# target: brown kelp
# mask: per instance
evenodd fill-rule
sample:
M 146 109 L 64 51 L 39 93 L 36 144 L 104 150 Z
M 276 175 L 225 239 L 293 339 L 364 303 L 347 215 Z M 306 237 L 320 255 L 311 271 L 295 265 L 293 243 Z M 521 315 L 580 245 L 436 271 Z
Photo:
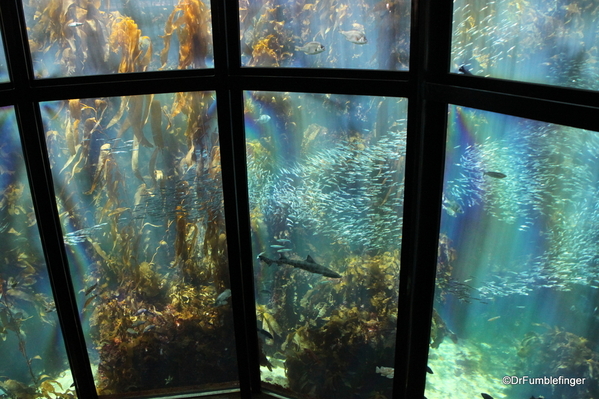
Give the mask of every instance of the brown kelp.
M 270 0 L 259 2 L 251 2 L 246 0 L 240 2 L 239 9 L 241 32 L 240 40 L 243 64 L 249 66 L 296 66 L 341 67 L 359 66 L 359 68 L 406 69 L 409 61 L 409 39 L 410 9 L 409 2 L 401 0 L 388 1 L 372 0 L 363 0 L 351 2 L 341 2 L 332 0 L 300 1 Z M 342 33 L 350 30 L 370 34 L 376 30 L 377 41 L 369 44 L 373 51 L 365 55 L 364 49 L 345 45 Z M 303 51 L 306 43 L 313 43 L 319 51 Z
M 3 355 L 1 368 L 0 385 L 2 396 L 12 399 L 33 399 L 54 397 L 59 398 L 75 398 L 75 391 L 57 380 L 67 369 L 64 348 L 57 344 L 54 348 L 40 347 L 39 342 L 57 334 L 58 329 L 54 302 L 46 284 L 48 278 L 38 233 L 38 228 L 31 197 L 24 173 L 24 164 L 16 130 L 16 123 L 9 115 L 12 111 L 5 108 L 0 111 L 0 135 L 3 139 L 0 147 L 0 251 L 2 258 L 0 265 L 0 343 Z
M 164 46 L 160 58 L 163 69 L 167 64 L 172 35 L 176 31 L 179 42 L 179 48 L 178 69 L 184 69 L 189 67 L 196 68 L 206 68 L 206 58 L 211 47 L 210 11 L 206 5 L 200 0 L 180 0 L 168 18 L 165 28 L 164 41 Z
M 283 355 L 286 359 L 284 365 L 290 389 L 295 393 L 307 397 L 325 397 L 346 398 L 362 394 L 366 396 L 375 394 L 382 388 L 375 373 L 375 364 L 393 364 L 393 351 L 388 350 L 395 346 L 395 331 L 397 320 L 397 286 L 399 274 L 399 250 L 372 257 L 351 257 L 344 260 L 346 265 L 341 279 L 324 279 L 320 276 L 289 268 L 281 268 L 275 275 L 276 286 L 280 286 L 269 304 L 257 306 L 260 327 L 269 331 L 274 338 L 274 345 L 263 345 L 266 355 L 276 356 Z M 385 394 L 389 395 L 393 383 L 389 382 L 385 388 Z
M 32 55 L 36 76 L 40 78 L 100 74 L 140 72 L 165 68 L 206 68 L 208 59 L 212 57 L 212 41 L 210 8 L 200 0 L 180 0 L 177 4 L 167 8 L 157 7 L 149 2 L 135 4 L 127 2 L 119 7 L 108 0 L 44 0 L 23 2 L 28 27 L 29 45 Z M 168 58 L 173 34 L 178 39 L 178 63 L 168 64 Z M 159 36 L 153 24 L 164 26 L 164 34 Z
M 553 394 L 555 398 L 568 398 L 573 397 L 588 399 L 596 397 L 599 393 L 599 385 L 596 378 L 596 374 L 599 367 L 599 354 L 591 348 L 592 344 L 585 338 L 569 332 L 557 326 L 552 327 L 544 325 L 538 325 L 546 330 L 541 333 L 532 331 L 526 334 L 520 343 L 517 353 L 522 360 L 521 367 L 527 372 L 523 375 L 529 374 L 534 375 L 561 376 L 569 378 L 585 378 L 585 383 L 572 385 L 566 384 L 557 384 L 553 386 Z
M 135 391 L 169 392 L 208 384 L 229 383 L 236 379 L 235 352 L 230 304 L 215 306 L 215 300 L 228 285 L 228 268 L 220 170 L 220 155 L 213 93 L 179 93 L 175 94 L 75 100 L 45 105 L 49 150 L 55 179 L 57 198 L 73 267 L 79 267 L 76 256 L 85 258 L 85 276 L 79 277 L 81 290 L 80 307 L 85 320 L 89 320 L 90 338 L 96 348 L 99 361 L 97 376 L 99 393 L 106 395 Z M 206 359 L 217 359 L 218 366 Z

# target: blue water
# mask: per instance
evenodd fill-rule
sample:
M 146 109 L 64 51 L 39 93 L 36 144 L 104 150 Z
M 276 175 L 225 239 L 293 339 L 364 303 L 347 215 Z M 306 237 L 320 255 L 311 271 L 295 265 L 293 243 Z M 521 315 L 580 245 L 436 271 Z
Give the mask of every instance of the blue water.
M 545 395 L 556 398 L 585 398 L 597 391 L 593 367 L 599 364 L 599 337 L 596 332 L 599 322 L 599 270 L 596 265 L 599 218 L 597 213 L 599 142 L 598 133 L 454 106 L 450 106 L 444 194 L 444 208 L 441 227 L 442 243 L 438 269 L 436 310 L 459 339 L 457 344 L 447 340 L 441 345 L 479 345 L 481 354 L 488 357 L 487 364 L 501 364 L 504 369 L 491 369 L 482 364 L 478 366 L 478 375 L 499 384 L 503 375 L 538 376 L 558 376 L 586 378 L 588 383 L 574 387 L 561 384 L 536 387 L 531 393 L 529 385 L 504 386 L 495 397 L 516 397 L 523 395 Z M 435 348 L 428 353 L 436 359 Z M 446 380 L 460 377 L 445 375 Z
M 474 75 L 500 78 L 596 90 L 599 70 L 597 66 L 598 20 L 596 10 L 597 4 L 593 1 L 544 0 L 522 1 L 459 0 L 454 3 L 454 11 L 451 72 L 457 72 L 462 64 Z
M 0 251 L 3 257 L 0 267 L 0 337 L 2 344 L 2 361 L 0 365 L 0 388 L 12 395 L 17 395 L 15 384 L 31 390 L 40 389 L 44 381 L 51 381 L 61 378 L 68 369 L 68 365 L 62 336 L 58 322 L 36 221 L 24 163 L 14 109 L 10 107 L 0 108 L 0 134 L 2 141 L 0 149 Z M 70 382 L 62 388 L 55 387 L 58 393 L 74 392 L 69 388 Z

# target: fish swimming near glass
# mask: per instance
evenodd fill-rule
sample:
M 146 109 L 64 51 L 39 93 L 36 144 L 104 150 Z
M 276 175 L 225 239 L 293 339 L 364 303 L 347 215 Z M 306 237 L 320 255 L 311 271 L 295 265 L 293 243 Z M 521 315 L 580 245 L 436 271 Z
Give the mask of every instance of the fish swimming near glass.
M 459 68 L 459 72 L 465 75 L 473 76 L 473 74 L 467 68 L 465 65 L 461 65 Z
M 262 254 L 258 255 L 258 259 L 264 262 L 269 266 L 273 264 L 282 265 L 288 265 L 305 270 L 309 272 L 322 275 L 326 277 L 335 278 L 341 278 L 341 275 L 317 263 L 312 259 L 310 255 L 307 256 L 306 260 L 300 260 L 290 259 L 286 257 L 283 253 L 280 253 L 280 258 L 275 260 L 268 258 Z
M 394 375 L 394 368 L 390 367 L 378 367 L 378 365 L 375 369 L 376 373 L 381 374 L 381 375 L 390 379 L 393 379 Z
M 231 289 L 227 289 L 222 292 L 222 293 L 218 295 L 217 299 L 216 299 L 214 307 L 217 307 L 222 306 L 228 304 L 228 301 L 231 296 Z
M 301 51 L 309 55 L 313 55 L 321 53 L 325 50 L 325 46 L 318 42 L 309 42 L 302 46 L 300 47 L 296 46 L 295 49 L 297 51 Z
M 506 174 L 499 172 L 490 171 L 486 171 L 485 173 L 484 171 L 484 175 L 495 178 L 500 179 L 506 178 L 507 176 Z
M 368 43 L 364 32 L 356 30 L 351 30 L 347 31 L 340 31 L 340 33 L 344 35 L 346 39 L 352 43 L 362 45 L 360 44 L 364 44 Z

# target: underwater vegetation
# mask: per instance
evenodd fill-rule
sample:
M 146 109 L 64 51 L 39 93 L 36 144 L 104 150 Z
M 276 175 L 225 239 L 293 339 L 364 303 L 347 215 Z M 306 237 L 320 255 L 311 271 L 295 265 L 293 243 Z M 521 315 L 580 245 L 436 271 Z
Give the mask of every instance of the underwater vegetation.
M 240 14 L 242 64 L 246 66 L 271 67 L 309 67 L 407 70 L 409 61 L 410 2 L 402 0 L 381 1 L 375 0 L 345 1 L 321 0 L 306 1 L 274 0 L 253 1 L 243 0 L 239 2 Z
M 585 338 L 566 331 L 562 328 L 543 325 L 545 332 L 539 333 L 532 331 L 526 334 L 522 340 L 517 353 L 522 361 L 523 367 L 527 370 L 542 371 L 548 375 L 562 376 L 568 378 L 585 378 L 585 383 L 572 386 L 565 384 L 553 386 L 552 397 L 559 399 L 573 398 L 588 399 L 596 397 L 599 393 L 599 384 L 596 377 L 597 369 L 599 365 L 599 354 L 592 349 L 592 344 Z
M 0 369 L 0 396 L 12 399 L 76 398 L 74 389 L 56 380 L 64 376 L 67 367 L 64 346 L 54 343 L 51 348 L 40 345 L 38 341 L 44 342 L 59 334 L 54 302 L 48 286 L 48 276 L 37 228 L 37 223 L 26 177 L 14 112 L 12 108 L 1 108 L 0 113 L 0 136 L 2 140 L 0 147 L 0 252 L 3 258 L 0 267 L 0 350 L 3 354 Z
M 488 76 L 596 90 L 599 71 L 597 65 L 598 49 L 596 16 L 599 7 L 594 0 L 536 0 L 532 1 L 512 0 L 499 1 L 477 0 L 475 1 L 455 1 L 454 6 L 454 30 L 452 44 L 453 71 L 457 73 L 459 67 L 465 65 L 464 69 L 474 75 Z
M 78 299 L 92 363 L 97 364 L 96 384 L 100 395 L 109 395 L 140 391 L 167 392 L 203 389 L 208 384 L 232 383 L 237 380 L 236 360 L 231 309 L 228 301 L 216 302 L 219 295 L 228 289 L 229 282 L 215 98 L 210 91 L 171 94 L 72 100 L 42 104 L 49 156 L 70 267 L 79 295 Z
M 104 0 L 45 0 L 41 1 L 24 1 L 24 7 L 28 27 L 29 45 L 37 78 L 139 72 L 150 70 L 169 69 L 205 68 L 212 62 L 212 38 L 209 7 L 200 0 L 180 0 L 169 7 L 154 6 L 148 2 L 128 2 Z M 174 36 L 177 40 L 178 55 L 170 51 Z M 163 26 L 162 35 L 155 27 Z
M 376 373 L 377 366 L 393 366 L 396 334 L 399 277 L 405 146 L 405 103 L 400 99 L 373 97 L 262 92 L 247 92 L 245 110 L 247 163 L 253 250 L 258 257 L 255 262 L 258 334 L 263 355 L 263 382 L 267 389 L 296 397 L 311 398 L 390 397 L 393 381 Z M 282 368 L 286 377 L 285 382 L 266 378 Z
M 597 229 L 599 222 L 597 214 L 599 135 L 595 132 L 450 105 L 449 111 L 442 221 L 438 246 L 436 287 L 429 356 L 437 375 L 429 379 L 426 396 L 430 398 L 444 398 L 442 387 L 467 385 L 480 392 L 483 386 L 494 397 L 523 397 L 589 398 L 597 396 L 595 372 L 597 364 L 597 290 L 599 286 L 597 263 Z M 588 379 L 584 384 L 536 384 L 512 385 L 494 384 L 506 375 L 537 377 L 550 376 Z M 454 362 L 447 361 L 450 354 L 454 357 L 460 353 L 468 353 L 466 357 Z M 448 335 L 455 345 L 445 345 Z M 471 390 L 465 389 L 459 393 L 467 396 Z M 460 374 L 450 372 L 458 365 Z M 540 334 L 536 327 L 546 328 Z
M 377 394 L 390 397 L 392 382 L 381 378 L 374 371 L 379 364 L 392 365 L 396 335 L 398 282 L 399 278 L 399 251 L 372 257 L 352 257 L 345 259 L 346 265 L 340 280 L 323 280 L 317 276 L 286 268 L 279 269 L 275 275 L 275 286 L 280 287 L 271 301 L 266 305 L 259 306 L 259 320 L 263 319 L 262 328 L 270 331 L 274 339 L 262 346 L 266 354 L 275 359 L 283 358 L 289 389 L 303 397 L 333 397 L 337 398 L 360 397 Z

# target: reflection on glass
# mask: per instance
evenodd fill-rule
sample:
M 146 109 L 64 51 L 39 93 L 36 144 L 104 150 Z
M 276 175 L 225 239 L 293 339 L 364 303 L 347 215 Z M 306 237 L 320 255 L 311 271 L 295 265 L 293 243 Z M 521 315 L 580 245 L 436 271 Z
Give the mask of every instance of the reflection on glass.
M 597 246 L 599 235 L 599 133 L 476 110 L 453 106 L 450 110 L 442 220 L 438 255 L 435 308 L 432 326 L 429 365 L 435 374 L 428 374 L 426 397 L 430 399 L 454 397 L 479 397 L 482 391 L 494 398 L 543 397 L 559 399 L 594 397 L 599 389 L 596 371 L 599 366 L 599 250 Z M 503 384 L 503 376 L 563 378 L 552 383 L 511 379 L 508 384 Z
M 0 83 L 7 82 L 10 80 L 8 73 L 7 65 L 4 50 L 3 39 L 1 35 L 0 36 Z
M 2 257 L 0 264 L 0 350 L 2 357 L 0 364 L 0 398 L 41 398 L 53 393 L 75 396 L 75 389 L 70 387 L 73 381 L 68 363 L 51 290 L 28 183 L 14 111 L 12 107 L 0 108 L 0 209 L 0 253 Z
M 588 89 L 599 89 L 598 39 L 599 5 L 595 0 L 535 0 L 531 1 L 457 0 L 454 3 L 453 43 L 452 50 L 453 64 L 452 71 L 457 72 L 460 66 L 465 66 L 463 72 L 478 75 Z
M 395 70 L 407 70 L 409 61 L 410 2 L 405 0 L 347 0 L 343 1 L 323 0 L 312 1 L 300 0 L 240 0 L 241 52 L 243 66 L 274 67 L 308 67 Z
M 297 394 L 318 398 L 391 396 L 395 346 L 404 182 L 407 100 L 398 98 L 265 92 L 245 92 L 245 125 L 253 252 L 255 257 L 256 302 L 263 382 L 268 389 L 279 390 L 288 389 Z
M 79 294 L 77 299 L 100 395 L 148 391 L 168 393 L 236 385 L 237 371 L 229 281 L 216 108 L 213 92 L 186 93 L 73 100 L 43 103 L 42 109 L 55 188 L 73 280 Z
M 35 76 L 39 78 L 105 74 L 212 67 L 213 60 L 210 3 L 197 0 L 130 1 L 126 0 L 54 0 L 34 1 L 23 1 Z

